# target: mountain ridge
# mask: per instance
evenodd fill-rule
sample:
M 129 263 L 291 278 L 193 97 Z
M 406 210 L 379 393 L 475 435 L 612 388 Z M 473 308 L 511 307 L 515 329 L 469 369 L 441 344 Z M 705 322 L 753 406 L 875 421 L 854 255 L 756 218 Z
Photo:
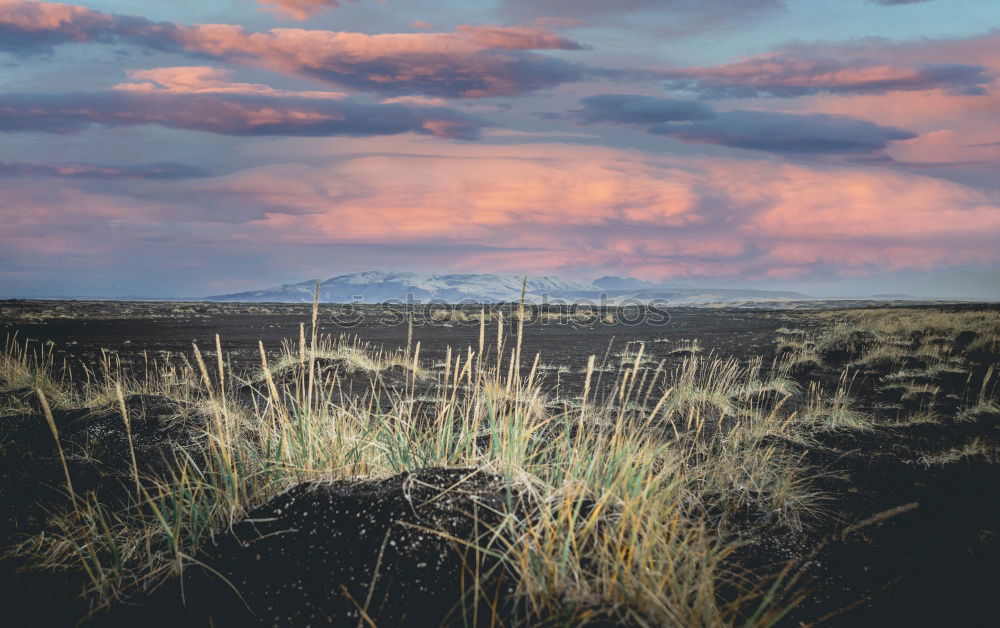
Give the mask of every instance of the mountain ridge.
M 320 301 L 326 303 L 417 303 L 440 302 L 452 303 L 465 302 L 490 303 L 520 300 L 523 277 L 511 274 L 465 273 L 442 274 L 436 273 L 377 271 L 364 271 L 336 276 L 320 281 Z M 565 279 L 552 275 L 528 276 L 524 297 L 530 302 L 554 302 L 581 299 L 614 304 L 626 301 L 646 303 L 656 301 L 679 304 L 811 300 L 815 298 L 798 292 L 729 288 L 700 288 L 650 282 L 631 278 L 603 277 L 591 283 Z M 312 302 L 317 279 L 296 283 L 284 284 L 270 288 L 204 297 L 205 301 L 270 302 Z

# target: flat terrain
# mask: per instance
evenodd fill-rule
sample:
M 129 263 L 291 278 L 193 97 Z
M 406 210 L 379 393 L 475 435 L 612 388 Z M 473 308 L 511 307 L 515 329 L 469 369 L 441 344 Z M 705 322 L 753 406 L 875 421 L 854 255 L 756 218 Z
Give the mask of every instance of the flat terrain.
M 0 305 L 0 336 L 16 332 L 22 343 L 51 347 L 56 363 L 85 364 L 97 370 L 103 351 L 110 352 L 125 365 L 141 371 L 147 363 L 189 355 L 195 342 L 208 357 L 214 355 L 215 335 L 219 334 L 225 355 L 236 369 L 252 369 L 260 366 L 258 342 L 263 342 L 269 357 L 280 355 L 283 340 L 298 339 L 301 324 L 309 324 L 312 305 L 286 304 L 9 301 Z M 573 318 L 535 320 L 526 324 L 522 352 L 526 370 L 537 353 L 540 357 L 540 377 L 546 386 L 581 393 L 588 356 L 595 355 L 598 362 L 618 363 L 622 355 L 642 343 L 646 360 L 665 360 L 668 366 L 682 362 L 691 343 L 698 342 L 700 353 L 745 358 L 773 353 L 777 328 L 815 325 L 794 311 L 782 310 L 680 308 L 654 311 L 609 309 Z M 320 305 L 318 320 L 319 333 L 353 338 L 390 350 L 405 348 L 409 331 L 406 309 L 369 306 L 348 309 L 339 305 Z M 421 356 L 433 368 L 439 368 L 449 346 L 456 352 L 479 346 L 479 323 L 475 319 L 434 321 L 434 317 L 459 311 L 477 315 L 478 306 L 415 308 L 411 343 L 420 343 Z M 502 323 L 506 337 L 516 333 L 515 306 L 491 306 L 492 311 L 504 311 Z M 498 321 L 494 316 L 484 332 L 487 344 L 495 343 Z
M 210 350 L 218 333 L 227 353 L 236 364 L 258 365 L 257 344 L 261 340 L 269 350 L 276 353 L 282 340 L 298 338 L 300 324 L 309 324 L 311 305 L 287 304 L 0 301 L 0 333 L 14 333 L 41 343 L 53 342 L 56 357 L 96 361 L 101 349 L 118 352 L 124 360 L 139 361 L 144 350 L 151 356 L 190 352 L 192 341 Z M 667 352 L 696 338 L 706 350 L 726 355 L 752 355 L 773 350 L 776 329 L 803 321 L 795 311 L 770 310 L 678 308 L 646 314 L 638 311 L 604 310 L 615 314 L 612 322 L 602 322 L 597 314 L 567 323 L 535 321 L 525 325 L 524 354 L 532 357 L 538 351 L 548 363 L 582 365 L 590 354 L 602 355 L 612 343 L 619 349 L 627 343 L 645 343 L 649 351 Z M 405 309 L 368 306 L 351 309 L 337 305 L 320 305 L 318 321 L 320 333 L 356 335 L 364 341 L 396 349 L 406 345 L 408 329 Z M 479 307 L 468 306 L 445 309 L 441 306 L 416 312 L 413 335 L 429 358 L 443 358 L 446 347 L 461 349 L 478 344 L 479 321 L 433 321 L 434 311 L 478 313 Z M 514 332 L 513 305 L 505 308 L 505 330 Z M 493 320 L 487 330 L 487 341 L 493 341 L 497 331 Z
M 657 310 L 532 310 L 522 330 L 520 369 L 508 365 L 518 346 L 517 305 L 493 310 L 480 328 L 479 308 L 413 310 L 319 305 L 316 349 L 310 349 L 312 307 L 307 305 L 0 301 L 0 334 L 10 337 L 0 390 L 4 403 L 0 496 L 6 503 L 0 543 L 9 549 L 0 567 L 3 613 L 18 625 L 71 624 L 83 617 L 106 626 L 146 623 L 213 625 L 325 623 L 341 613 L 376 624 L 470 623 L 444 611 L 468 593 L 453 581 L 468 565 L 468 556 L 438 563 L 430 584 L 413 584 L 413 577 L 447 551 L 394 530 L 438 529 L 445 539 L 481 539 L 480 524 L 537 537 L 548 504 L 565 498 L 570 476 L 546 474 L 583 449 L 584 416 L 597 448 L 631 447 L 640 468 L 650 442 L 648 486 L 661 486 L 665 521 L 681 521 L 688 549 L 647 547 L 658 513 L 637 514 L 642 534 L 621 547 L 649 552 L 654 580 L 625 590 L 630 577 L 609 576 L 598 549 L 582 550 L 572 578 L 542 578 L 510 548 L 486 560 L 476 577 L 490 603 L 475 595 L 473 623 L 671 623 L 882 625 L 990 625 L 997 586 L 1000 509 L 996 367 L 1000 348 L 1000 308 L 988 305 L 917 306 L 836 311 L 717 308 Z M 150 522 L 163 522 L 159 489 L 177 506 L 177 469 L 202 470 L 206 487 L 219 471 L 211 456 L 245 448 L 261 469 L 222 514 L 216 499 L 184 554 L 171 533 L 149 532 Z M 360 430 L 354 441 L 406 442 L 404 459 L 366 452 L 347 465 L 329 458 L 344 436 L 319 453 L 313 443 L 288 462 L 268 444 L 272 432 L 248 432 L 239 422 L 299 421 L 298 437 L 315 427 L 320 440 L 352 414 L 378 425 L 413 420 L 400 434 Z M 616 480 L 588 481 L 570 511 L 581 535 L 625 524 L 631 503 Z M 94 511 L 123 511 L 108 557 L 80 558 L 72 548 L 102 526 Z M 514 464 L 499 430 L 506 415 L 541 449 Z M 439 496 L 467 481 L 469 504 L 492 504 L 493 515 L 466 520 L 468 504 L 444 505 Z M 47 394 L 63 450 L 57 451 L 35 388 Z M 90 514 L 58 515 L 68 507 L 67 475 Z M 503 356 L 492 372 L 465 357 L 482 353 Z M 455 452 L 415 455 L 431 446 L 422 429 Z M 677 568 L 676 581 L 692 575 L 685 591 L 659 577 Z M 703 539 L 710 545 L 693 565 L 686 552 Z M 411 512 L 413 480 L 428 493 Z M 481 418 L 496 426 L 453 436 Z M 258 341 L 264 345 L 271 370 L 262 374 Z M 225 363 L 217 376 L 216 333 Z M 569 443 L 560 458 L 550 448 L 562 439 Z M 181 580 L 174 569 L 195 552 Z M 324 589 L 332 577 L 344 583 L 343 591 Z M 190 451 L 184 464 L 164 452 Z M 622 563 L 623 574 L 651 570 Z M 316 533 L 329 539 L 317 556 Z M 188 505 L 177 521 L 204 507 Z M 600 533 L 594 547 L 618 537 Z M 556 461 L 533 467 L 542 453 Z M 672 447 L 684 453 L 673 468 Z M 197 364 L 193 341 L 208 367 Z M 495 351 L 499 324 L 504 348 Z M 367 537 L 363 517 L 377 530 Z M 597 515 L 611 501 L 618 510 Z M 575 589 L 593 578 L 593 589 Z

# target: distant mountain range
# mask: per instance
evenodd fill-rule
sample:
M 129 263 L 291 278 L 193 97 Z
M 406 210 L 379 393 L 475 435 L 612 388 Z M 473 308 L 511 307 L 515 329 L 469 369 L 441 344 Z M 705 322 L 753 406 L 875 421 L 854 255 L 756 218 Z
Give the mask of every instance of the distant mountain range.
M 523 278 L 513 275 L 487 274 L 437 274 L 410 272 L 368 271 L 337 276 L 320 282 L 320 301 L 327 303 L 380 303 L 388 301 L 417 303 L 440 302 L 477 302 L 490 303 L 520 300 Z M 699 288 L 670 284 L 658 284 L 637 279 L 606 276 L 589 283 L 567 280 L 554 276 L 528 276 L 526 299 L 531 302 L 589 299 L 599 303 L 602 298 L 613 304 L 628 300 L 644 302 L 659 301 L 674 304 L 694 304 L 813 300 L 810 296 L 795 292 L 742 289 Z M 316 279 L 259 290 L 206 297 L 206 301 L 263 302 L 311 302 L 314 297 Z

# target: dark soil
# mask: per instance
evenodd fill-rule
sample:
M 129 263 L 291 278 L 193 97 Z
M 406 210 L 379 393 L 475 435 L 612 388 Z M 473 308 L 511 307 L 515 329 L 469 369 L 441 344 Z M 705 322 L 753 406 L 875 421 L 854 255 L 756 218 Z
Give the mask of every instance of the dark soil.
M 790 612 L 785 624 L 810 623 L 822 619 L 824 624 L 841 626 L 939 626 L 944 625 L 995 626 L 995 608 L 988 600 L 1000 584 L 996 567 L 1000 562 L 1000 546 L 995 532 L 1000 529 L 1000 465 L 970 456 L 953 463 L 927 466 L 909 458 L 919 451 L 938 450 L 965 440 L 940 426 L 924 425 L 904 428 L 879 428 L 861 438 L 845 432 L 828 432 L 819 447 L 807 450 L 787 442 L 788 448 L 802 457 L 803 462 L 830 472 L 821 487 L 833 496 L 835 517 L 805 534 L 768 537 L 741 549 L 741 559 L 764 566 L 785 557 L 810 594 Z M 994 439 L 998 425 L 996 421 L 969 432 L 992 432 Z

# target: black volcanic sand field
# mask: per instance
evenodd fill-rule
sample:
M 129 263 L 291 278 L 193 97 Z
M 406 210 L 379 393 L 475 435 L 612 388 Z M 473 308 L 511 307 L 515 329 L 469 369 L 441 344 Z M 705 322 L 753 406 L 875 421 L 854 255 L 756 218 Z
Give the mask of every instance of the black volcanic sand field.
M 312 304 L 163 303 L 10 301 L 0 302 L 0 333 L 14 333 L 41 343 L 53 342 L 55 357 L 98 364 L 101 348 L 117 352 L 123 360 L 141 365 L 144 349 L 149 360 L 169 353 L 190 353 L 193 340 L 208 354 L 213 350 L 215 334 L 219 334 L 225 351 L 235 365 L 259 366 L 257 343 L 262 340 L 269 351 L 276 352 L 283 339 L 297 339 L 300 324 L 309 322 Z M 593 317 L 569 324 L 531 323 L 524 340 L 524 354 L 529 357 L 540 351 L 544 363 L 577 366 L 584 364 L 588 355 L 602 356 L 614 340 L 613 350 L 620 351 L 626 342 L 641 342 L 667 350 L 698 340 L 704 348 L 724 355 L 749 356 L 772 351 L 776 328 L 805 324 L 793 311 L 677 308 L 644 316 L 637 309 L 618 316 L 625 321 L 607 325 Z M 356 335 L 366 342 L 398 348 L 406 344 L 408 330 L 406 310 L 373 306 L 351 308 L 335 305 L 320 305 L 319 324 L 321 333 Z M 459 350 L 478 344 L 479 322 L 433 322 L 434 311 L 479 313 L 479 306 L 440 307 L 418 310 L 414 318 L 414 341 L 421 341 L 422 352 L 429 359 L 442 360 L 447 345 Z M 505 309 L 507 333 L 515 329 L 510 317 L 516 307 L 492 305 L 491 309 Z M 494 339 L 496 331 L 494 322 L 487 330 L 487 343 Z
M 949 366 L 931 368 L 918 356 L 866 359 L 875 337 L 860 332 L 834 343 L 812 346 L 807 339 L 830 325 L 830 317 L 810 311 L 721 309 L 675 309 L 638 324 L 602 320 L 605 310 L 593 318 L 526 325 L 523 349 L 527 364 L 540 352 L 539 377 L 562 397 L 581 394 L 588 355 L 613 363 L 641 344 L 651 367 L 675 368 L 694 353 L 747 360 L 764 355 L 764 369 L 781 351 L 806 356 L 789 372 L 803 390 L 818 382 L 834 390 L 845 365 L 852 365 L 851 407 L 872 417 L 869 428 L 821 430 L 809 445 L 774 437 L 773 445 L 819 471 L 815 486 L 825 494 L 824 511 L 801 530 L 772 527 L 757 535 L 767 516 L 747 512 L 745 541 L 729 556 L 733 564 L 760 575 L 786 569 L 781 588 L 801 592 L 779 624 L 995 626 L 1000 550 L 1000 473 L 996 456 L 1000 421 L 996 404 L 967 402 L 994 382 L 999 348 L 959 330 L 947 330 Z M 468 596 L 469 545 L 483 537 L 496 511 L 531 512 L 532 497 L 508 486 L 502 477 L 472 469 L 427 469 L 374 480 L 303 484 L 255 508 L 207 544 L 181 580 L 167 579 L 152 591 L 117 602 L 85 619 L 95 625 L 350 625 L 423 625 L 489 623 L 498 616 L 528 618 L 501 568 L 484 578 L 473 600 Z M 189 355 L 194 340 L 212 364 L 217 333 L 232 369 L 250 371 L 260 364 L 257 343 L 262 340 L 273 361 L 284 338 L 296 340 L 311 311 L 308 305 L 24 302 L 0 302 L 0 331 L 33 348 L 48 348 L 56 364 L 101 366 L 101 351 L 140 375 L 152 363 Z M 51 527 L 51 518 L 66 506 L 63 469 L 37 394 L 0 381 L 4 408 L 0 470 L 0 543 L 8 548 Z M 94 493 L 109 509 L 130 499 L 130 446 L 119 409 L 112 403 L 101 408 L 56 409 L 53 414 L 76 494 Z M 85 577 L 80 571 L 37 570 L 25 564 L 24 553 L 14 549 L 0 563 L 0 616 L 4 625 L 74 625 L 86 615 L 90 604 L 77 596 Z M 203 447 L 172 418 L 185 413 L 184 405 L 168 396 L 125 394 L 132 443 L 141 473 L 170 472 L 170 454 L 183 449 L 197 459 Z M 320 306 L 320 333 L 356 335 L 361 341 L 393 350 L 407 345 L 406 314 L 374 308 L 350 311 L 338 306 Z M 460 351 L 478 343 L 479 324 L 418 312 L 412 333 L 422 361 L 433 369 L 452 347 Z M 616 609 L 595 608 L 585 614 L 595 626 L 620 623 Z M 984 312 L 1000 319 L 1000 310 L 986 305 L 938 306 L 947 312 Z M 940 342 L 930 329 L 908 340 L 913 351 Z M 594 385 L 600 395 L 610 390 L 613 373 Z M 477 569 L 490 570 L 491 558 L 477 557 Z M 892 384 L 898 372 L 909 373 L 905 386 Z M 495 323 L 490 324 L 487 343 L 495 336 Z M 904 413 L 925 419 L 900 421 Z M 914 305 L 905 312 L 931 311 Z

